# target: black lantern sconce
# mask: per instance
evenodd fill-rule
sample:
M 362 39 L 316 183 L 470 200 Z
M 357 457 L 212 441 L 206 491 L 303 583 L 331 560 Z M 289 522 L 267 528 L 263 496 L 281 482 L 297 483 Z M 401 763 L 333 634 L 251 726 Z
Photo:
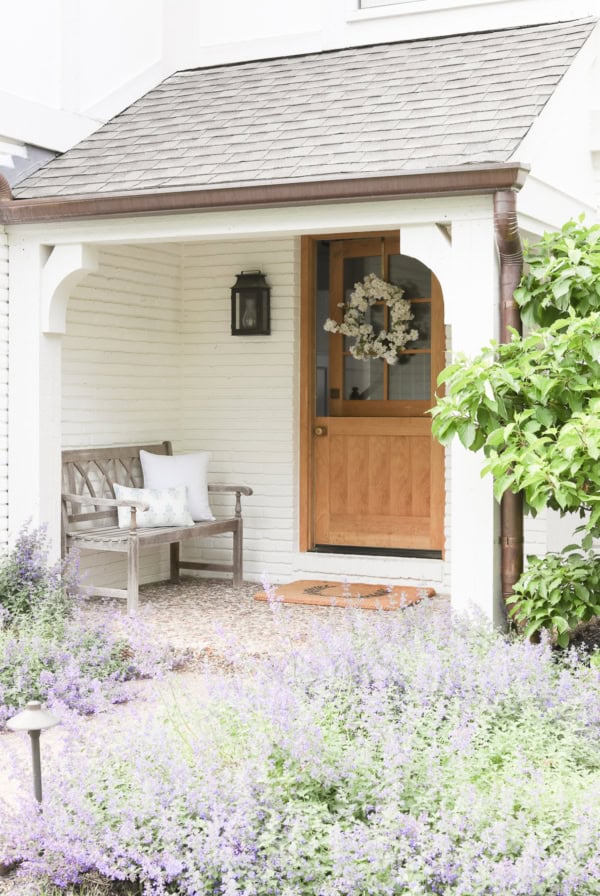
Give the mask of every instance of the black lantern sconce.
M 236 282 L 231 291 L 231 335 L 270 335 L 270 289 L 266 282 L 265 275 L 256 269 L 255 271 L 242 271 L 237 277 Z

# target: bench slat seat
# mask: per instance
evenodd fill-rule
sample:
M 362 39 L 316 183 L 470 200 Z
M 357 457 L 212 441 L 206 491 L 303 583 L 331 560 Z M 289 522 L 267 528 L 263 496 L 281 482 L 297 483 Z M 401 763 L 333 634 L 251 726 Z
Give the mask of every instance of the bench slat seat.
M 172 582 L 178 582 L 181 569 L 205 570 L 232 573 L 234 586 L 239 588 L 243 579 L 243 524 L 241 510 L 241 496 L 252 495 L 252 489 L 247 486 L 215 483 L 208 484 L 209 492 L 235 495 L 235 515 L 223 519 L 196 522 L 193 526 L 157 527 L 148 528 L 136 526 L 136 510 L 146 508 L 142 501 L 115 500 L 114 483 L 140 488 L 143 482 L 139 453 L 141 449 L 163 455 L 172 455 L 171 442 L 164 442 L 156 445 L 128 446 L 110 448 L 69 450 L 63 452 L 63 555 L 75 547 L 82 550 L 105 551 L 128 554 L 128 576 L 127 589 L 85 587 L 86 594 L 126 598 L 129 614 L 136 612 L 139 599 L 139 549 L 170 545 L 170 577 Z M 181 542 L 223 534 L 232 533 L 232 564 L 180 561 L 179 551 Z M 125 529 L 117 526 L 117 510 L 118 506 L 131 508 L 131 525 Z
M 198 522 L 188 527 L 167 527 L 137 528 L 137 537 L 141 547 L 180 542 L 200 537 L 207 537 L 232 531 L 230 518 L 216 521 Z M 115 551 L 127 553 L 130 530 L 112 526 L 96 529 L 92 532 L 72 532 L 69 537 L 71 545 L 77 545 L 82 549 Z

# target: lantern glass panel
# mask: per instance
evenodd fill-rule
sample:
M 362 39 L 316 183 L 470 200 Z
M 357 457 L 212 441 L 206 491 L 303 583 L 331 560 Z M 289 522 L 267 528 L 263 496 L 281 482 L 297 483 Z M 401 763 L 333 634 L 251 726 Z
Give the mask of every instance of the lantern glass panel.
M 237 281 L 231 292 L 232 306 L 232 335 L 270 335 L 270 290 L 265 280 L 265 276 L 259 271 L 253 272 L 243 272 L 237 277 Z

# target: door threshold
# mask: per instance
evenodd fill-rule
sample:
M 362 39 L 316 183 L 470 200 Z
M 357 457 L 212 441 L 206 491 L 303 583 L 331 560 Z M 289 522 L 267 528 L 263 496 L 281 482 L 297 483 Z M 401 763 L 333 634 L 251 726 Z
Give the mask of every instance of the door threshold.
M 354 555 L 376 556 L 389 557 L 405 557 L 442 560 L 442 551 L 432 550 L 406 549 L 389 548 L 354 546 L 350 545 L 333 545 L 317 544 L 308 552 L 315 553 L 328 553 Z

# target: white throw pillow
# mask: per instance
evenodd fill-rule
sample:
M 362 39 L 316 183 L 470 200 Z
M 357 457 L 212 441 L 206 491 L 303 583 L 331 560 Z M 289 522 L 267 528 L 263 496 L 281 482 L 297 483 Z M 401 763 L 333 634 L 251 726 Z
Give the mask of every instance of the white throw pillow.
M 115 483 L 114 487 L 115 495 L 118 500 L 140 501 L 150 506 L 147 511 L 137 510 L 136 517 L 138 528 L 181 526 L 192 526 L 194 522 L 187 505 L 186 489 L 184 485 L 166 489 L 136 488 L 125 486 Z M 117 507 L 119 528 L 129 528 L 131 513 L 128 507 Z
M 158 455 L 141 449 L 140 457 L 145 487 L 157 489 L 168 488 L 180 485 L 185 485 L 187 489 L 187 495 L 188 507 L 194 521 L 211 520 L 215 519 L 211 511 L 208 497 L 207 470 L 211 452 L 199 452 L 191 454 L 177 455 Z

